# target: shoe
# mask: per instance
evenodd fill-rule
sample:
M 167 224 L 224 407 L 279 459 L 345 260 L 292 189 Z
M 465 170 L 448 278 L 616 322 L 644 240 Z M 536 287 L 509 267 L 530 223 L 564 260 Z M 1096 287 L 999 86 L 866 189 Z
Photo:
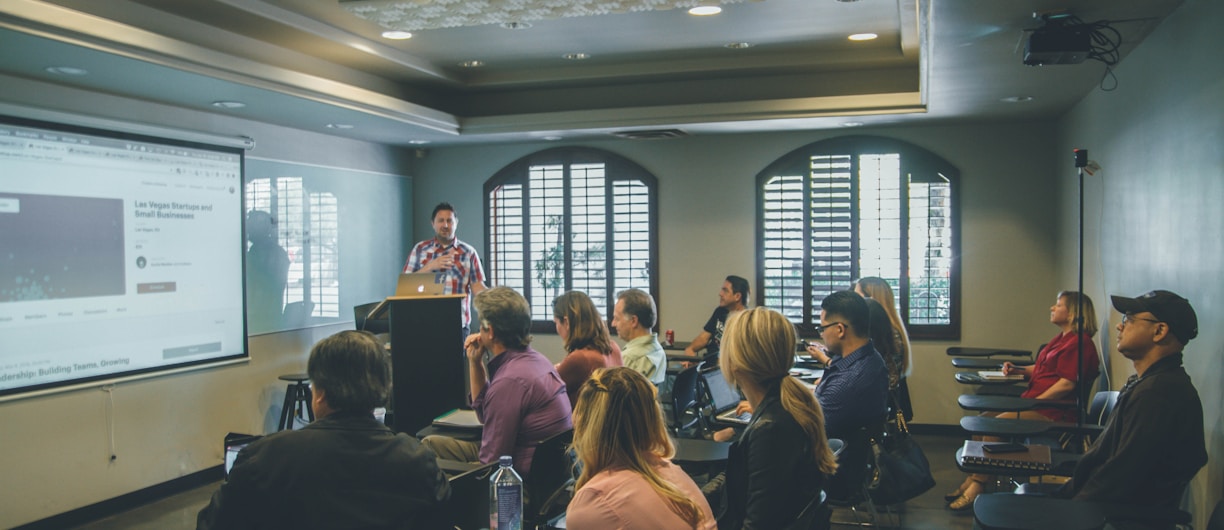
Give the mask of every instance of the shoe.
M 971 511 L 977 495 L 970 497 L 964 494 L 963 494 L 952 500 L 948 506 L 952 511 Z

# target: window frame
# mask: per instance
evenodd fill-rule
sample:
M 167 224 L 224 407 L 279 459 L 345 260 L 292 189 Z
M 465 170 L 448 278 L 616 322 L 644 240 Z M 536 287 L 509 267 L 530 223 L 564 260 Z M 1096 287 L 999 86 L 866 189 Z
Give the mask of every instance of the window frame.
M 649 250 L 647 267 L 649 286 L 648 291 L 659 307 L 659 255 L 658 182 L 655 176 L 637 163 L 614 153 L 594 148 L 570 146 L 546 149 L 524 156 L 500 169 L 485 181 L 483 188 L 485 255 L 491 258 L 484 260 L 489 279 L 495 278 L 497 262 L 493 259 L 492 206 L 491 193 L 500 186 L 511 184 L 523 184 L 523 211 L 522 215 L 524 290 L 521 294 L 530 302 L 535 287 L 531 280 L 534 265 L 531 259 L 530 235 L 531 225 L 528 185 L 531 167 L 542 165 L 562 165 L 565 177 L 563 210 L 566 241 L 572 241 L 572 209 L 571 168 L 577 164 L 604 164 L 606 198 L 606 242 L 611 246 L 615 233 L 613 184 L 618 181 L 639 181 L 646 187 L 647 193 Z M 599 307 L 610 327 L 616 296 L 614 289 L 614 251 L 605 253 L 608 287 L 607 307 Z M 567 246 L 563 261 L 565 274 L 560 292 L 573 290 L 572 246 Z M 555 323 L 550 318 L 543 320 L 533 320 L 531 331 L 535 333 L 556 333 Z
M 931 171 L 948 179 L 950 193 L 949 208 L 951 251 L 949 270 L 948 324 L 911 324 L 909 316 L 910 282 L 904 280 L 896 291 L 899 313 L 905 323 L 910 339 L 943 340 L 959 340 L 961 332 L 962 231 L 961 224 L 960 172 L 957 168 L 935 153 L 904 141 L 882 137 L 858 135 L 832 138 L 805 145 L 780 157 L 757 174 L 756 183 L 756 304 L 765 304 L 766 184 L 775 177 L 787 175 L 804 175 L 806 191 L 811 178 L 811 158 L 818 156 L 850 155 L 853 168 L 857 168 L 858 156 L 868 154 L 899 154 L 902 176 Z M 815 325 L 819 320 L 820 308 L 812 298 L 810 246 L 812 226 L 809 222 L 804 230 L 805 258 L 803 265 L 803 279 L 804 321 L 795 325 L 801 337 L 816 337 Z M 901 279 L 908 279 L 910 270 L 908 246 L 909 236 L 909 192 L 907 185 L 901 200 Z M 851 237 L 851 280 L 861 276 L 857 269 L 861 254 L 858 233 L 860 209 L 852 206 L 850 223 L 855 237 Z M 856 204 L 859 198 L 859 176 L 851 177 L 851 203 Z M 811 209 L 809 204 L 804 218 L 810 221 L 809 214 Z

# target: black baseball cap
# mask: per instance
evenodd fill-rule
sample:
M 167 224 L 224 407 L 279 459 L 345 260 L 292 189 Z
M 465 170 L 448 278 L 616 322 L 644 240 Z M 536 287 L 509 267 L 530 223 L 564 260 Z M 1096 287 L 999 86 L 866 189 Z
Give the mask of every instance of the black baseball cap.
M 1172 292 L 1163 290 L 1154 290 L 1134 298 L 1111 295 L 1113 307 L 1118 311 L 1124 314 L 1150 312 L 1159 320 L 1168 325 L 1171 333 L 1184 345 L 1197 336 L 1198 332 L 1197 317 L 1188 300 Z

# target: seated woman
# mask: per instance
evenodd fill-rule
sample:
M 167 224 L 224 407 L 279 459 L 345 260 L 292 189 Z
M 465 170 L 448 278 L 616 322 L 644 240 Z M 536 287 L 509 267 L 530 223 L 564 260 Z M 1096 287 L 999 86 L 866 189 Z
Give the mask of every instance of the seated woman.
M 1008 375 L 1023 374 L 1028 380 L 1028 387 L 1021 397 L 1047 400 L 1074 399 L 1077 389 L 1088 388 L 1099 373 L 1099 358 L 1093 338 L 1098 328 L 1094 307 L 1090 298 L 1075 291 L 1063 291 L 1058 294 L 1056 302 L 1050 309 L 1050 322 L 1061 331 L 1041 349 L 1033 366 L 1029 367 L 1016 366 L 1009 362 L 1003 363 L 1003 372 Z M 969 510 L 986 483 L 993 481 L 993 476 L 970 474 L 958 489 L 946 495 L 950 508 L 957 511 Z M 1051 421 L 1075 422 L 1078 412 L 1070 408 L 1040 408 L 1031 411 L 987 413 L 998 417 Z M 1077 354 L 1081 335 L 1083 346 L 1081 376 L 1077 374 Z M 1077 321 L 1082 321 L 1082 335 L 1076 334 Z M 974 437 L 988 441 L 1001 441 L 993 437 Z M 1077 304 L 1082 304 L 1082 313 L 1077 313 Z
M 567 527 L 581 530 L 611 528 L 627 530 L 715 529 L 716 524 L 709 505 L 692 479 L 680 468 L 668 460 L 674 453 L 655 394 L 655 386 L 637 371 L 624 367 L 597 370 L 582 386 L 573 415 L 574 425 L 573 445 L 583 468 L 575 486 L 576 492 L 567 509 Z
M 708 496 L 719 500 L 719 529 L 761 528 L 765 529 L 822 528 L 828 525 L 828 511 L 813 503 L 818 501 L 825 477 L 834 473 L 837 465 L 825 435 L 823 414 L 812 392 L 788 373 L 794 364 L 795 330 L 789 319 L 776 311 L 758 306 L 731 318 L 725 329 L 720 360 L 723 375 L 743 392 L 754 412 L 751 422 L 730 449 L 726 471 L 711 481 L 704 490 Z M 801 514 L 811 519 L 800 520 Z
M 885 364 L 889 372 L 889 387 L 902 411 L 906 421 L 912 420 L 913 414 L 906 379 L 910 372 L 911 349 L 907 332 L 898 312 L 891 285 L 881 277 L 865 277 L 855 282 L 854 290 L 863 297 L 877 302 L 884 311 L 891 329 L 891 336 L 882 332 L 877 334 L 875 309 L 872 310 L 873 327 L 870 333 L 878 351 L 884 356 Z
M 553 319 L 559 336 L 563 342 L 567 355 L 555 368 L 566 385 L 571 406 L 575 405 L 581 386 L 590 376 L 593 371 L 599 368 L 618 367 L 622 365 L 620 347 L 611 339 L 605 321 L 587 294 L 579 291 L 569 291 L 553 299 Z

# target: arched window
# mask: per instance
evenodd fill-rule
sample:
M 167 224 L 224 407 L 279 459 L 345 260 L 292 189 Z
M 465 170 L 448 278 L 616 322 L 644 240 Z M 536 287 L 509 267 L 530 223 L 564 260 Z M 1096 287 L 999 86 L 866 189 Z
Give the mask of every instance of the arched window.
M 657 210 L 655 177 L 633 162 L 605 151 L 586 148 L 557 148 L 531 154 L 503 168 L 484 184 L 485 206 L 488 213 L 485 256 L 492 284 L 512 287 L 522 293 L 530 303 L 537 331 L 552 330 L 551 300 L 568 289 L 586 292 L 609 319 L 617 292 L 636 287 L 651 293 L 657 299 Z
M 878 275 L 891 283 L 897 296 L 898 308 L 912 338 L 959 339 L 960 258 L 957 169 L 935 154 L 905 142 L 878 137 L 856 136 L 831 139 L 802 147 L 777 160 L 758 175 L 758 292 L 758 303 L 781 310 L 806 334 L 812 333 L 820 315 L 820 302 L 830 293 L 848 288 L 856 278 Z

